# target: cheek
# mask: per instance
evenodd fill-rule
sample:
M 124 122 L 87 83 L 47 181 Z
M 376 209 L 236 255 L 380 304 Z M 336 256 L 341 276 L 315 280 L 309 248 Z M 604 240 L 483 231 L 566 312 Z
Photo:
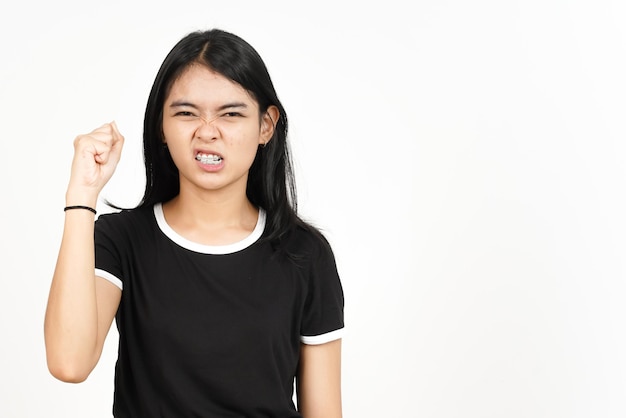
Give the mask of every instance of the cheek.
M 163 140 L 166 142 L 170 142 L 175 140 L 182 135 L 181 128 L 179 124 L 169 123 L 165 120 L 162 125 Z
M 256 148 L 259 144 L 260 135 L 259 130 L 254 127 L 234 127 L 231 129 L 222 129 L 223 137 L 231 146 L 243 149 Z
M 245 165 L 250 166 L 255 159 L 259 145 L 259 131 L 252 128 L 242 129 L 237 132 L 232 132 L 229 143 L 232 152 L 236 152 L 239 160 Z
M 188 159 L 188 150 L 184 143 L 184 139 L 187 135 L 181 127 L 180 124 L 168 123 L 164 121 L 162 126 L 163 142 L 167 146 L 169 153 L 178 168 L 182 162 Z

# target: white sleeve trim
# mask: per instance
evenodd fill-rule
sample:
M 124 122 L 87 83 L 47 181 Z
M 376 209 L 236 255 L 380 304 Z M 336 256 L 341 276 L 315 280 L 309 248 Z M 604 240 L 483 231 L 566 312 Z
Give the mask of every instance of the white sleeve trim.
M 334 331 L 329 332 L 324 334 L 312 336 L 301 336 L 300 339 L 302 343 L 309 345 L 318 345 L 333 341 L 342 338 L 344 332 L 344 328 L 341 328 Z
M 123 283 L 120 279 L 108 272 L 104 270 L 99 269 L 95 269 L 95 275 L 109 281 L 110 282 L 115 285 L 121 290 L 123 290 Z

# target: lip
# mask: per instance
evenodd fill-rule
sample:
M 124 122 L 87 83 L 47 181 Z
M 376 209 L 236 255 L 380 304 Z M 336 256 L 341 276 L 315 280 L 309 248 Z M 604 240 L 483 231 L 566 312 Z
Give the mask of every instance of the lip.
M 195 158 L 199 153 L 204 154 L 210 154 L 218 156 L 223 159 L 224 159 L 223 155 L 220 153 L 216 151 L 207 149 L 195 149 L 193 155 L 194 160 Z
M 224 158 L 221 153 L 215 151 L 204 149 L 195 149 L 194 152 L 193 157 L 197 164 L 203 171 L 208 172 L 216 172 L 221 170 L 224 166 Z M 204 164 L 200 161 L 196 160 L 196 156 L 200 153 L 201 154 L 209 154 L 218 156 L 222 159 L 219 164 Z

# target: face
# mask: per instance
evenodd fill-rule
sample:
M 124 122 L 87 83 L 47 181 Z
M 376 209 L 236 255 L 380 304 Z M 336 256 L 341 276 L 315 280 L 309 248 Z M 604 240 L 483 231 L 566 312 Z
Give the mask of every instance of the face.
M 257 152 L 258 146 L 268 142 L 272 136 L 275 124 L 278 119 L 278 110 L 272 106 L 263 115 L 259 114 L 258 102 L 238 84 L 201 65 L 192 65 L 174 82 L 164 103 L 163 116 L 163 128 L 164 140 L 179 171 L 181 192 L 189 188 L 194 188 L 198 191 L 228 190 L 245 195 L 248 172 Z

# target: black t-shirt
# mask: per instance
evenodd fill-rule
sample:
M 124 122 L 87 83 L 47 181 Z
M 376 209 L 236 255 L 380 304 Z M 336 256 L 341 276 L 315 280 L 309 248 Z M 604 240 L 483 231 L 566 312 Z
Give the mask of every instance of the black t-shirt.
M 293 403 L 293 384 L 299 361 L 300 344 L 321 344 L 341 337 L 343 326 L 343 293 L 331 248 L 325 240 L 304 229 L 297 229 L 289 239 L 290 250 L 303 256 L 295 261 L 272 249 L 271 244 L 261 239 L 265 224 L 265 214 L 261 210 L 255 230 L 244 240 L 228 246 L 207 246 L 188 241 L 170 228 L 164 218 L 161 205 L 102 215 L 96 220 L 96 275 L 112 282 L 122 288 L 122 296 L 116 319 L 119 335 L 119 349 L 115 377 L 114 413 L 115 417 L 300 417 Z

